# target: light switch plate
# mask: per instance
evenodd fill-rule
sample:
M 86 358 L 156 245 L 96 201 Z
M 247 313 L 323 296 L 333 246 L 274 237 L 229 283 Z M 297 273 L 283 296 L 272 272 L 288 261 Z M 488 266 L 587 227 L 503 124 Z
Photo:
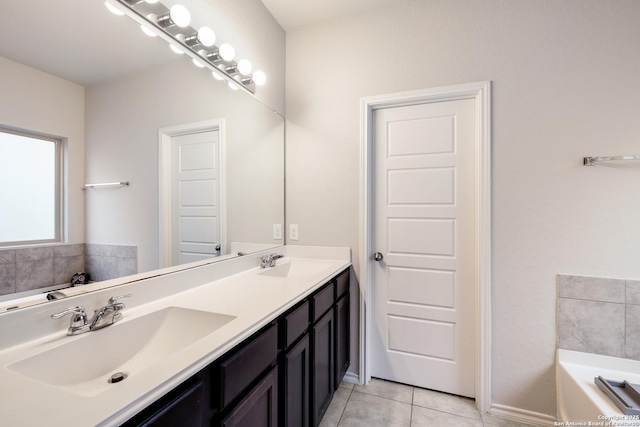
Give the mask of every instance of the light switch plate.
M 281 240 L 282 238 L 282 224 L 273 224 L 273 239 L 276 240 Z
M 297 241 L 299 239 L 298 228 L 298 224 L 290 224 L 289 238 L 293 241 Z

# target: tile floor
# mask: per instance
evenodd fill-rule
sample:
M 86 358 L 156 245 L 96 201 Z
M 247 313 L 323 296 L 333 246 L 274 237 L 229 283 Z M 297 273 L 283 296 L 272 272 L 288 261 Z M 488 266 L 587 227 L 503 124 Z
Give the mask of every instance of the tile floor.
M 485 414 L 481 415 L 475 406 L 475 402 L 470 399 L 382 380 L 374 379 L 366 387 L 343 382 L 335 392 L 332 402 L 319 427 L 420 427 L 443 426 L 478 427 L 528 427 L 528 425 Z

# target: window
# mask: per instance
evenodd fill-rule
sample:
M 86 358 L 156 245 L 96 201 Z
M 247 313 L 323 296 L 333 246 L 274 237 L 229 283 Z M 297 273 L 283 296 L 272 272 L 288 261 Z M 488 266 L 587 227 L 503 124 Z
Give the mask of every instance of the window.
M 60 241 L 61 231 L 62 169 L 61 165 L 62 139 L 0 127 L 0 246 L 19 245 Z

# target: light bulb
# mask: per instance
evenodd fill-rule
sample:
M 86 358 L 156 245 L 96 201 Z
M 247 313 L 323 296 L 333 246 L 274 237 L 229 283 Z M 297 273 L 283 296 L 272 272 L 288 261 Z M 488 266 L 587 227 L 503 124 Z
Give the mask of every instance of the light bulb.
M 169 14 L 172 22 L 179 27 L 183 28 L 188 26 L 190 24 L 191 18 L 189 11 L 184 6 L 180 5 L 175 5 L 171 7 Z
M 235 52 L 234 48 L 230 45 L 225 43 L 220 46 L 219 51 L 220 56 L 223 60 L 228 61 L 232 61 L 235 56 Z
M 176 46 L 172 44 L 169 44 L 170 49 L 175 53 L 178 54 L 182 55 L 184 52 Z
M 228 85 L 230 89 L 234 90 L 238 90 L 238 86 L 233 82 L 229 81 L 231 82 L 228 82 Z
M 244 75 L 248 75 L 251 73 L 252 67 L 251 63 L 247 60 L 246 59 L 242 59 L 238 61 L 237 65 L 237 69 L 240 73 Z
M 214 70 L 212 73 L 213 76 L 216 80 L 220 81 L 224 80 L 224 79 L 220 73 Z
M 264 85 L 266 82 L 266 75 L 261 71 L 257 71 L 253 74 L 252 79 L 255 84 L 259 86 Z
M 214 31 L 208 27 L 203 27 L 198 30 L 197 35 L 198 40 L 203 46 L 210 47 L 214 45 L 216 38 Z
M 145 0 L 145 2 L 150 4 L 154 4 L 158 2 L 158 0 Z
M 141 29 L 144 34 L 150 37 L 155 37 L 158 35 L 155 33 L 150 29 L 144 25 L 141 25 Z
M 105 5 L 108 10 L 115 15 L 120 16 L 124 15 L 124 12 L 123 12 L 117 8 L 107 0 L 105 0 Z
M 195 63 L 193 64 L 199 68 L 204 68 L 205 66 L 205 64 L 201 61 L 198 59 L 195 58 L 191 60 L 193 61 L 191 62 Z

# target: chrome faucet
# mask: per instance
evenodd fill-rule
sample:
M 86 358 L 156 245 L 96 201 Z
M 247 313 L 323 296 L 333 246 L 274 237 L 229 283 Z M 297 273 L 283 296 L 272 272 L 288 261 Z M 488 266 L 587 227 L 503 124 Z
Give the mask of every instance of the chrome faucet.
M 279 259 L 284 258 L 284 255 L 280 254 L 270 253 L 272 254 L 265 255 L 259 258 L 260 264 L 260 268 L 275 267 L 276 265 L 276 261 Z
M 95 311 L 92 319 L 88 320 L 84 307 L 80 306 L 73 307 L 51 316 L 52 319 L 58 319 L 70 314 L 71 316 L 70 325 L 66 335 L 78 335 L 87 332 L 104 328 L 122 319 L 122 314 L 120 311 L 127 306 L 117 300 L 133 296 L 130 294 L 109 298 L 108 304 Z

